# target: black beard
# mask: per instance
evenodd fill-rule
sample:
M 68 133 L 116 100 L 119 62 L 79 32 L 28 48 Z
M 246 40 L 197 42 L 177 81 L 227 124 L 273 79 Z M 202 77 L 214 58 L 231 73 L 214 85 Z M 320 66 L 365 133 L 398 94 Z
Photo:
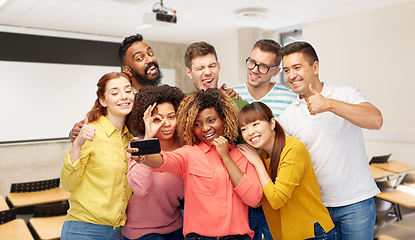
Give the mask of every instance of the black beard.
M 145 86 L 156 86 L 160 84 L 163 76 L 161 72 L 157 63 L 155 62 L 151 62 L 153 63 L 148 64 L 144 71 L 145 74 L 149 68 L 153 66 L 157 67 L 158 73 L 154 78 L 150 78 L 146 75 L 148 74 L 141 75 L 137 72 L 135 72 L 132 68 L 131 70 L 133 77 L 140 85 Z

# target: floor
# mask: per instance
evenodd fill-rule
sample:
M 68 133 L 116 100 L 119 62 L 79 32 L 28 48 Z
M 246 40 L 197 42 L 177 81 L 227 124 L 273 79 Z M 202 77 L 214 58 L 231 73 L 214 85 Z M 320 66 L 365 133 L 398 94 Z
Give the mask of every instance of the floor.
M 402 215 L 402 220 L 400 221 L 395 221 L 391 220 L 390 222 L 386 222 L 385 226 L 381 227 L 375 236 L 378 237 L 382 235 L 391 237 L 395 239 L 404 240 L 415 240 L 415 211 L 414 209 L 410 209 L 403 207 L 401 207 Z M 386 217 L 382 219 L 388 220 L 392 219 Z

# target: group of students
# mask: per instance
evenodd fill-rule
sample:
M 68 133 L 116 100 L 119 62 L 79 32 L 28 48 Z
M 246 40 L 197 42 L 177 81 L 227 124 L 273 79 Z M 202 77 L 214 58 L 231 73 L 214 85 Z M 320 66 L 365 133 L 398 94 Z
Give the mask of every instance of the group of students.
M 164 85 L 142 87 L 134 96 L 132 78 L 126 73 L 108 73 L 99 80 L 96 103 L 85 119 L 84 123 L 69 152 L 65 157 L 61 177 L 62 186 L 71 193 L 68 214 L 63 226 L 61 239 L 120 239 L 122 233 L 124 239 L 219 239 L 253 239 L 254 233 L 249 227 L 248 208 L 262 205 L 273 239 L 338 239 L 335 226 L 328 210 L 322 202 L 320 189 L 309 151 L 299 139 L 287 135 L 272 111 L 266 104 L 259 102 L 247 103 L 240 111 L 232 99 L 223 91 L 217 88 L 202 89 L 186 95 L 176 87 Z M 140 155 L 139 149 L 129 147 L 129 142 L 158 137 L 161 148 L 160 154 Z M 241 134 L 246 144 L 237 144 L 237 139 Z M 151 74 L 154 69 L 151 64 L 145 72 Z M 265 67 L 254 62 L 253 69 Z M 184 198 L 184 212 L 179 211 Z M 139 137 L 134 137 L 129 131 L 135 132 Z

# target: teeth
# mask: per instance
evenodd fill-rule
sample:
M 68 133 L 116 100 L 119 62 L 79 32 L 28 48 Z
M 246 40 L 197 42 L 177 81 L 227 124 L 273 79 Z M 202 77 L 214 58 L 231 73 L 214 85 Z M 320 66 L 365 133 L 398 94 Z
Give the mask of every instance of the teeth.
M 260 137 L 258 136 L 255 137 L 250 139 L 251 142 L 255 142 L 258 141 Z
M 214 133 L 209 134 L 204 136 L 206 138 L 210 137 L 214 135 Z

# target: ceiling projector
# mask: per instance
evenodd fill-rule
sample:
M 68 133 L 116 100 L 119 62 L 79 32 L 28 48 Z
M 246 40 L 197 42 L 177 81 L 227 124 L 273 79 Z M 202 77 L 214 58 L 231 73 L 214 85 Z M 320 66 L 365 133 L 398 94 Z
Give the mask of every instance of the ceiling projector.
M 154 5 L 151 13 L 147 13 L 143 15 L 143 22 L 144 24 L 155 25 L 164 25 L 169 23 L 173 23 L 173 24 L 177 23 L 177 21 L 176 10 L 166 7 L 163 5 L 163 1 L 159 2 Z M 169 14 L 170 11 L 173 14 Z
M 157 25 L 164 25 L 164 23 L 177 23 L 177 19 L 176 15 L 171 15 L 166 13 L 160 12 L 154 12 L 150 13 L 147 13 L 143 15 L 143 22 L 144 24 Z

